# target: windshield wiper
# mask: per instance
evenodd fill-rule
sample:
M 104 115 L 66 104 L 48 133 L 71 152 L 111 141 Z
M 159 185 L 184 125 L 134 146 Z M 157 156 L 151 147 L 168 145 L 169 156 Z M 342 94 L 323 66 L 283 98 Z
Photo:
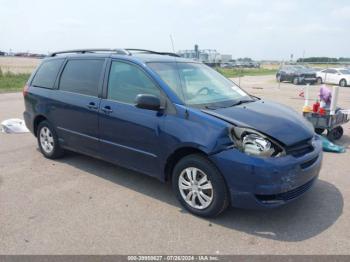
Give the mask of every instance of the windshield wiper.
M 224 108 L 221 106 L 209 106 L 205 105 L 204 108 L 210 110 L 215 110 L 220 108 Z
M 239 105 L 246 103 L 248 103 L 256 101 L 257 100 L 241 100 L 233 104 L 231 104 L 227 106 L 222 106 L 224 105 L 218 106 L 211 106 L 205 105 L 204 108 L 210 110 L 215 110 L 221 108 L 227 108 Z
M 241 105 L 241 104 L 254 102 L 256 100 L 241 100 L 227 107 L 231 107 Z

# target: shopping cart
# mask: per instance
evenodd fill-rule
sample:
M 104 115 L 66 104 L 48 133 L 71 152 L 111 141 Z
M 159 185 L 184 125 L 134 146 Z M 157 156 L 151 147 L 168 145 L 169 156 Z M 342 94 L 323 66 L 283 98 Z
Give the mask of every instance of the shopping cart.
M 303 112 L 303 115 L 308 121 L 312 123 L 314 127 L 317 134 L 322 134 L 327 129 L 327 137 L 331 140 L 337 140 L 341 138 L 343 134 L 343 130 L 342 125 L 350 121 L 350 116 L 348 110 L 336 109 L 335 114 L 331 114 L 330 110 L 326 110 L 324 116 L 318 113 L 310 112 Z

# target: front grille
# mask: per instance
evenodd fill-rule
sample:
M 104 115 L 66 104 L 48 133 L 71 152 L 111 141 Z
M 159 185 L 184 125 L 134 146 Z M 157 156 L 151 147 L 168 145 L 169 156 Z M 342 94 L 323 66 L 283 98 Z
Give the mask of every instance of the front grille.
M 301 186 L 289 191 L 283 193 L 271 195 L 256 195 L 257 199 L 264 203 L 269 204 L 277 203 L 281 201 L 289 201 L 294 199 L 298 197 L 307 191 L 311 188 L 316 179 L 316 177 L 308 182 Z
M 302 74 L 301 76 L 305 78 L 316 78 L 316 74 Z
M 313 151 L 314 149 L 312 145 L 312 139 L 307 139 L 291 146 L 288 146 L 286 149 L 286 153 L 289 154 L 294 155 L 292 156 L 298 157 L 302 156 Z
M 313 179 L 311 180 L 305 184 L 290 191 L 284 193 L 278 194 L 276 195 L 276 199 L 286 201 L 291 200 L 299 196 L 309 190 L 313 184 L 315 180 L 316 179 Z

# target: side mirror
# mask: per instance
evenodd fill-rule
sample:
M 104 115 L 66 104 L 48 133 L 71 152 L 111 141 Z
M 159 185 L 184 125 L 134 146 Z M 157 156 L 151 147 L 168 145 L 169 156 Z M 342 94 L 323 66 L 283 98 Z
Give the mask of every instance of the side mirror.
M 159 97 L 149 94 L 138 94 L 136 98 L 136 107 L 144 109 L 152 110 L 157 111 L 161 109 L 161 102 Z

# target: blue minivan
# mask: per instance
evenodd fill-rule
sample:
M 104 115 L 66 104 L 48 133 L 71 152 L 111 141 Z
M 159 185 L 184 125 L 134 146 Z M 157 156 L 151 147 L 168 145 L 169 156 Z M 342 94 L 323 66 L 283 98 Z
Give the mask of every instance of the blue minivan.
M 216 216 L 230 206 L 255 209 L 278 207 L 297 198 L 310 189 L 317 179 L 321 167 L 322 157 L 321 143 L 310 124 L 292 109 L 277 103 L 264 100 L 249 94 L 214 70 L 202 63 L 181 58 L 174 54 L 137 49 L 97 49 L 67 51 L 54 53 L 44 60 L 30 78 L 23 91 L 25 103 L 24 117 L 27 126 L 37 138 L 39 147 L 43 155 L 50 159 L 61 157 L 66 149 L 92 156 L 151 176 L 163 181 L 171 181 L 176 197 L 186 209 L 199 216 Z

